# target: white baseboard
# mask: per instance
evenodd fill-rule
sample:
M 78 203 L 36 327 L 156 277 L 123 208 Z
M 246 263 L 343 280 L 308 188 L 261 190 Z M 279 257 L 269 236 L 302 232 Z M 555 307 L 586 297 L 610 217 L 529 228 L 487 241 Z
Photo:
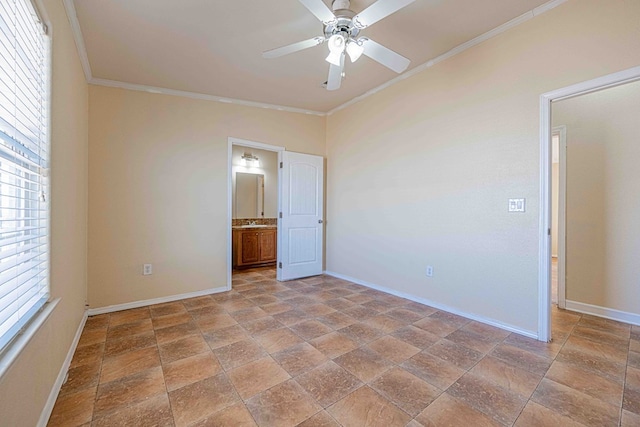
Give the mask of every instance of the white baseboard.
M 183 299 L 191 298 L 228 291 L 231 289 L 227 286 L 224 287 L 207 289 L 204 290 L 188 293 L 173 295 L 169 296 L 120 304 L 103 307 L 88 309 L 88 315 L 90 316 L 108 313 L 158 304 L 175 301 Z
M 531 338 L 538 339 L 538 335 L 536 332 L 524 330 L 520 328 L 480 316 L 464 312 L 448 306 L 409 294 L 397 291 L 396 290 L 337 273 L 325 270 L 324 274 L 348 281 L 380 291 L 394 295 L 403 298 L 460 316 L 511 332 L 517 333 Z
M 566 309 L 569 310 L 591 315 L 635 325 L 640 325 L 640 314 L 631 313 L 609 308 L 574 301 L 566 300 Z
M 88 316 L 86 309 L 78 327 L 74 338 L 55 382 L 50 392 L 49 396 L 41 413 L 37 426 L 42 427 L 46 426 L 50 417 L 59 393 L 65 379 L 83 330 Z

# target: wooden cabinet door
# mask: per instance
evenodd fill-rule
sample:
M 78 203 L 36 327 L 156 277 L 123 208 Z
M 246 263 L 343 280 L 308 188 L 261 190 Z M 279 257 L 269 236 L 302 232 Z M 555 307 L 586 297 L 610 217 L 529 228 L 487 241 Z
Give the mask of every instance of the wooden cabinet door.
M 263 262 L 276 261 L 277 255 L 277 247 L 276 230 L 266 230 L 260 233 L 259 240 L 260 254 L 260 261 Z
M 252 264 L 260 261 L 259 238 L 259 232 L 253 231 L 242 231 L 240 238 L 240 245 L 239 252 L 240 250 L 241 259 L 238 265 Z

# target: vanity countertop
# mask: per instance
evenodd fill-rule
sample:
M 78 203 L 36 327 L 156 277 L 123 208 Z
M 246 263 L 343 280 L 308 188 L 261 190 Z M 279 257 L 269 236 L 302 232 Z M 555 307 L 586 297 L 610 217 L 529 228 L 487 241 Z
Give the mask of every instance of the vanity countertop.
M 269 225 L 265 226 L 257 225 L 255 226 L 232 226 L 233 231 L 234 230 L 270 230 L 277 229 L 277 225 Z

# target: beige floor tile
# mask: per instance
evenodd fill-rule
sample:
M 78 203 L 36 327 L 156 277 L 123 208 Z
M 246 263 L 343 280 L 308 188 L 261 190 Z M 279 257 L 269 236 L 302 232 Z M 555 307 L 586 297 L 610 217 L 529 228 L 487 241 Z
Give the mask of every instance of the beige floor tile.
M 105 342 L 100 342 L 95 344 L 78 347 L 75 352 L 71 362 L 70 367 L 72 369 L 80 366 L 92 364 L 93 365 L 100 364 L 104 356 Z
M 308 343 L 304 342 L 274 354 L 273 357 L 290 375 L 294 377 L 306 372 L 322 364 L 327 361 L 327 357 L 322 353 Z
M 153 329 L 160 329 L 181 324 L 191 322 L 193 319 L 190 313 L 184 312 L 165 316 L 152 318 Z
M 409 310 L 403 307 L 399 307 L 388 311 L 386 315 L 403 322 L 406 324 L 410 324 L 416 322 L 426 316 L 424 316 L 414 311 Z
M 362 385 L 360 380 L 330 360 L 322 365 L 297 377 L 296 380 L 304 389 L 307 393 L 313 397 L 324 409 L 354 391 Z
M 358 342 L 354 339 L 346 335 L 339 332 L 332 332 L 310 341 L 312 345 L 328 358 L 334 358 L 359 347 Z
M 542 378 L 542 375 L 533 373 L 529 371 L 516 367 L 491 356 L 487 356 L 469 371 L 476 376 L 490 382 L 519 395 L 524 398 L 528 399 L 532 394 Z
M 326 275 L 283 283 L 275 281 L 275 269 L 268 267 L 234 272 L 232 291 L 96 316 L 88 318 L 69 369 L 69 379 L 61 390 L 49 424 L 82 427 L 111 425 L 162 426 L 335 426 L 343 424 L 419 427 L 513 425 L 519 426 L 640 425 L 640 327 L 552 308 L 553 343 L 542 342 Z
M 499 339 L 494 339 L 463 329 L 459 329 L 446 336 L 447 340 L 474 350 L 480 353 L 485 354 L 489 353 L 500 341 Z
M 246 400 L 257 394 L 291 378 L 289 374 L 277 363 L 271 357 L 267 357 L 251 362 L 228 372 L 228 376 L 241 398 Z
M 80 338 L 78 343 L 78 347 L 81 347 L 105 342 L 107 335 L 107 328 L 101 328 L 97 329 L 93 329 L 83 330 Z
M 109 327 L 107 334 L 107 339 L 109 340 L 123 338 L 132 336 L 151 331 L 153 330 L 152 322 L 150 318 L 146 318 L 132 323 L 128 323 Z
M 183 323 L 156 330 L 155 333 L 158 344 L 162 344 L 173 341 L 190 336 L 195 335 L 200 335 L 200 331 L 197 324 L 194 322 L 189 322 L 187 323 Z
M 378 328 L 372 326 L 365 322 L 359 322 L 338 330 L 341 333 L 354 340 L 361 345 L 363 345 L 375 340 L 386 334 Z
M 275 330 L 269 331 L 261 335 L 255 337 L 255 339 L 268 353 L 273 354 L 281 351 L 298 344 L 300 344 L 305 341 L 299 337 L 287 328 L 281 328 Z
M 215 331 L 230 327 L 239 324 L 233 317 L 226 313 L 210 313 L 212 314 L 203 315 L 199 316 L 195 321 L 200 330 L 203 332 Z
M 227 371 L 259 359 L 267 355 L 267 354 L 258 343 L 251 339 L 248 339 L 241 341 L 213 350 L 221 365 Z
M 367 383 L 379 376 L 392 367 L 392 364 L 376 352 L 366 347 L 362 347 L 344 354 L 334 359 L 334 362 L 344 368 L 363 382 Z
M 442 390 L 446 390 L 465 373 L 465 371 L 449 362 L 443 360 L 436 356 L 423 352 L 421 352 L 401 364 L 400 366 L 414 375 L 424 380 Z
M 94 410 L 94 418 L 98 418 L 109 415 L 129 406 L 166 392 L 166 390 L 161 367 L 155 367 L 142 372 L 107 383 L 100 384 L 97 392 Z
M 68 370 L 68 376 L 67 380 L 63 385 L 59 393 L 63 395 L 71 393 L 75 393 L 83 389 L 98 386 L 101 367 L 101 362 L 95 362 L 97 363 L 83 365 Z
M 114 357 L 129 352 L 149 347 L 156 346 L 157 342 L 155 337 L 155 333 L 153 331 L 129 337 L 125 337 L 117 340 L 110 340 L 105 343 L 105 348 L 104 357 L 107 358 Z
M 532 400 L 562 415 L 587 425 L 608 426 L 617 426 L 620 408 L 598 399 L 592 397 L 568 387 L 545 378 L 543 379 L 532 397 Z
M 160 359 L 157 347 L 154 346 L 132 351 L 113 357 L 107 359 L 103 362 L 100 377 L 100 382 L 105 383 L 143 371 L 160 365 Z
M 184 304 L 180 301 L 175 301 L 177 302 L 172 302 L 153 305 L 149 307 L 151 316 L 153 317 L 157 317 L 187 312 Z
M 148 306 L 139 308 L 115 312 L 110 314 L 109 327 L 114 327 L 123 324 L 130 323 L 146 319 L 150 317 L 150 312 Z
M 469 369 L 482 359 L 483 354 L 467 347 L 453 342 L 445 338 L 440 340 L 436 343 L 426 349 L 425 351 L 451 363 L 465 370 Z
M 446 393 L 439 396 L 439 397 L 415 418 L 424 426 L 462 426 L 485 427 L 499 427 L 502 425 L 486 415 L 463 402 L 454 398 Z
M 563 348 L 555 359 L 558 361 L 567 363 L 594 373 L 612 380 L 620 382 L 624 381 L 625 364 L 617 363 L 591 354 L 583 351 L 576 350 L 569 348 Z
M 268 316 L 256 320 L 252 322 L 245 323 L 242 325 L 247 332 L 251 335 L 255 337 L 265 333 L 279 329 L 283 327 L 283 325 L 272 317 Z
M 250 337 L 240 325 L 236 324 L 235 325 L 216 330 L 203 332 L 203 336 L 210 348 L 214 350 L 218 348 L 227 346 L 236 342 L 242 341 Z
M 489 354 L 510 364 L 519 368 L 527 370 L 540 375 L 544 375 L 550 366 L 553 359 L 546 358 L 516 347 L 504 344 L 500 344 Z
M 168 394 L 170 400 L 176 427 L 181 427 L 186 426 L 208 417 L 221 410 L 231 405 L 240 401 L 231 383 L 223 372 L 213 377 L 208 378 L 173 391 Z
M 94 386 L 77 392 L 64 395 L 58 397 L 47 425 L 51 427 L 66 426 L 78 426 L 91 421 L 93 414 L 94 404 L 97 387 Z
M 379 329 L 386 334 L 391 333 L 406 326 L 406 323 L 400 320 L 394 318 L 385 314 L 381 314 L 370 318 L 367 320 L 367 324 Z
M 540 427 L 583 427 L 584 425 L 577 422 L 568 417 L 562 415 L 532 401 L 529 401 L 518 418 L 513 427 L 531 427 L 535 426 Z
M 319 321 L 314 319 L 315 320 L 308 320 L 294 324 L 295 325 L 290 326 L 290 329 L 302 338 L 308 341 L 326 334 L 333 332 L 331 328 Z
M 259 425 L 264 426 L 292 427 L 299 424 L 318 412 L 322 409 L 304 390 L 295 380 L 289 380 L 259 394 L 250 399 L 247 403 L 247 408 Z
M 159 345 L 159 351 L 163 365 L 180 359 L 196 355 L 197 354 L 206 353 L 210 351 L 209 347 L 202 337 L 201 335 L 195 335 L 169 342 L 165 344 Z
M 282 312 L 273 316 L 276 320 L 287 326 L 291 326 L 297 323 L 303 322 L 303 321 L 311 319 L 311 315 L 301 310 L 297 309 L 293 309 L 285 312 Z
M 439 341 L 440 337 L 436 335 L 421 329 L 412 325 L 410 325 L 395 332 L 391 335 L 421 350 L 423 350 Z
M 592 372 L 555 360 L 545 377 L 556 382 L 567 386 L 596 398 L 603 400 L 613 405 L 620 406 L 622 401 L 623 389 L 623 384 L 597 375 Z
M 636 414 L 623 409 L 622 413 L 621 422 L 621 427 L 635 427 L 640 426 L 640 414 Z
M 191 427 L 252 427 L 257 426 L 253 418 L 243 403 L 237 403 L 223 409 L 204 419 L 192 425 Z
M 165 393 L 136 404 L 125 407 L 115 412 L 100 418 L 94 419 L 91 427 L 133 426 L 140 427 L 174 427 L 173 417 L 169 402 L 168 395 Z
M 413 417 L 417 416 L 420 412 L 424 410 L 442 391 L 413 375 L 401 368 L 397 367 L 385 373 L 370 384 L 371 387 L 390 401 Z
M 165 382 L 168 391 L 172 391 L 193 383 L 216 375 L 222 371 L 222 369 L 216 357 L 210 352 L 206 352 L 197 355 L 181 359 L 164 365 L 163 368 Z
M 524 407 L 527 400 L 517 394 L 512 393 L 490 381 L 487 381 L 480 377 L 468 373 L 463 376 L 447 390 L 448 394 L 466 403 L 470 406 L 501 423 L 507 425 L 513 424 Z
M 367 386 L 365 386 L 350 394 L 327 409 L 328 412 L 341 424 L 347 426 L 356 425 L 370 427 L 403 427 L 411 420 L 410 416 L 398 408 L 379 394 Z
M 300 427 L 341 427 L 330 414 L 324 410 L 322 410 L 297 426 Z
M 388 360 L 394 363 L 399 364 L 420 352 L 421 350 L 390 335 L 386 335 L 368 344 L 367 346 Z

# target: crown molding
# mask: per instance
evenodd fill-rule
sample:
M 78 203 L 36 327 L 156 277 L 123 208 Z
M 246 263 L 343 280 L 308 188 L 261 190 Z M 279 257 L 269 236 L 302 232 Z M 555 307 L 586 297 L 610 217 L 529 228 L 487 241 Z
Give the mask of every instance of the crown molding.
M 88 83 L 92 78 L 92 73 L 83 36 L 73 0 L 63 0 L 63 2 L 72 32 L 86 80 Z
M 372 95 L 408 78 L 418 74 L 427 69 L 447 59 L 463 52 L 481 43 L 544 13 L 566 2 L 568 0 L 552 0 L 509 21 L 430 60 L 389 81 L 358 96 L 326 112 L 322 112 L 272 104 L 222 97 L 200 93 L 163 88 L 98 78 L 93 77 L 80 25 L 73 0 L 63 0 L 86 80 L 89 84 L 162 94 L 209 101 L 267 109 L 320 116 L 327 116 L 365 99 Z
M 389 81 L 358 96 L 347 102 L 328 111 L 326 114 L 330 115 L 349 106 L 359 102 L 399 82 L 422 72 L 445 60 L 461 53 L 477 45 L 525 22 L 566 2 L 568 0 L 552 0 L 513 19 L 466 42 L 457 46 L 450 50 L 400 75 Z
M 112 80 L 95 78 L 91 78 L 88 83 L 94 85 L 111 87 L 145 92 L 157 94 L 161 94 L 188 98 L 202 100 L 245 106 L 304 114 L 322 116 L 326 116 L 326 112 L 321 112 L 285 106 L 236 99 L 185 91 L 171 89 L 130 83 Z

